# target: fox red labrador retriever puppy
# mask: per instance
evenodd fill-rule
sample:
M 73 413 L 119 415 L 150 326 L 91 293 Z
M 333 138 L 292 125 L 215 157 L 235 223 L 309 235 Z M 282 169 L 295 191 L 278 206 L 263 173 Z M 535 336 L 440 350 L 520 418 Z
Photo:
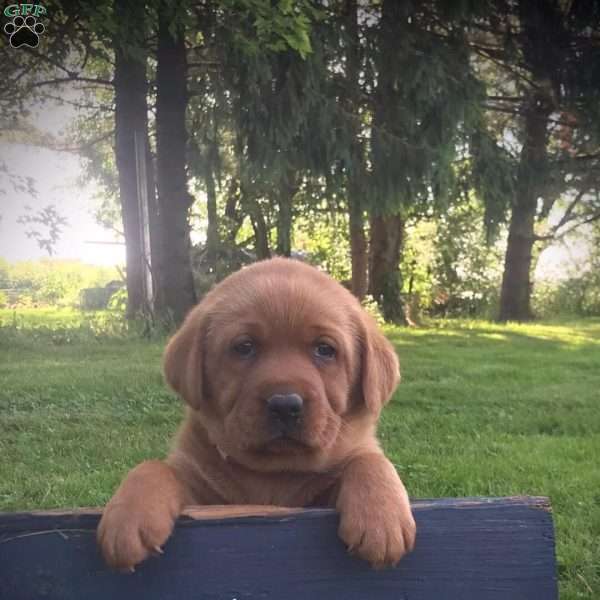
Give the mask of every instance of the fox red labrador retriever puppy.
M 392 464 L 385 457 L 375 437 L 377 418 L 399 382 L 399 365 L 394 349 L 351 293 L 327 275 L 301 262 L 278 258 L 254 264 L 234 274 L 216 286 L 190 314 L 165 349 L 164 371 L 167 382 L 187 403 L 187 413 L 168 459 L 144 462 L 130 472 L 104 510 L 97 537 L 106 561 L 117 569 L 129 569 L 160 549 L 171 533 L 177 518 L 185 505 L 244 504 L 305 507 L 334 506 L 340 513 L 339 535 L 351 551 L 378 567 L 396 563 L 414 544 L 416 529 L 406 491 Z

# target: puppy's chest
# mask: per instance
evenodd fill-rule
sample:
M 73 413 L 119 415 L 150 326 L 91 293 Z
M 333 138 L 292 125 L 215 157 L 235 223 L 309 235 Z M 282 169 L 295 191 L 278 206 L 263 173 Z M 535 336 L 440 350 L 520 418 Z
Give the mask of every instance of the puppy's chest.
M 334 479 L 326 475 L 308 474 L 258 474 L 238 473 L 232 475 L 237 478 L 236 487 L 241 497 L 232 499 L 232 503 L 262 504 L 300 507 L 314 505 L 319 502 L 320 498 L 325 496 L 334 483 Z

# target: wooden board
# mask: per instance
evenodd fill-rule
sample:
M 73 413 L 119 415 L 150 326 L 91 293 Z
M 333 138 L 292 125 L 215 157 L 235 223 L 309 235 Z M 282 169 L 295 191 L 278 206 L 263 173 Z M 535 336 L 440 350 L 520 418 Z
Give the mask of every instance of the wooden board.
M 100 512 L 86 509 L 74 512 L 0 513 L 0 600 L 130 600 L 134 599 L 155 600 L 307 600 L 557 600 L 553 528 L 549 504 L 546 498 L 517 497 L 425 500 L 413 502 L 418 531 L 416 550 L 395 568 L 375 572 L 366 563 L 348 555 L 336 532 L 339 517 L 331 510 L 270 509 L 265 507 L 212 507 L 191 509 L 180 520 L 163 556 L 150 559 L 129 576 L 109 571 L 104 565 L 95 544 L 95 532 Z

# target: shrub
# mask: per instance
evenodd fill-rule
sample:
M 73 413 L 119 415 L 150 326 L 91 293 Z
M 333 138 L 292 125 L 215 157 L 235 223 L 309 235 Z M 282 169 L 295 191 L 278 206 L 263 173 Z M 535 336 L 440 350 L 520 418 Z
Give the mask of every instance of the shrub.
M 544 280 L 537 283 L 534 288 L 532 296 L 532 305 L 535 315 L 544 318 L 562 315 L 583 316 L 600 316 L 600 275 L 590 272 L 584 273 L 582 275 L 559 281 Z
M 78 261 L 44 259 L 37 261 L 21 261 L 5 267 L 6 284 L 14 291 L 14 303 L 21 306 L 76 306 L 79 302 L 80 291 L 85 288 L 100 287 L 104 286 L 110 281 L 119 278 L 117 270 L 112 267 L 103 267 L 84 264 Z

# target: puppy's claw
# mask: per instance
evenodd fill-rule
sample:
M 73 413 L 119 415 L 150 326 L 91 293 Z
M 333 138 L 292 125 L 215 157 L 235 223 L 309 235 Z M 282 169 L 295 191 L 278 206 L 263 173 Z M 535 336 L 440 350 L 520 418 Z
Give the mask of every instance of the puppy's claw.
M 163 555 L 164 553 L 164 551 L 160 546 L 156 545 L 153 549 L 154 553 L 158 555 Z
M 124 574 L 130 574 L 135 573 L 135 567 L 133 566 L 129 566 L 131 567 L 127 567 L 119 569 L 118 570 L 118 571 Z

